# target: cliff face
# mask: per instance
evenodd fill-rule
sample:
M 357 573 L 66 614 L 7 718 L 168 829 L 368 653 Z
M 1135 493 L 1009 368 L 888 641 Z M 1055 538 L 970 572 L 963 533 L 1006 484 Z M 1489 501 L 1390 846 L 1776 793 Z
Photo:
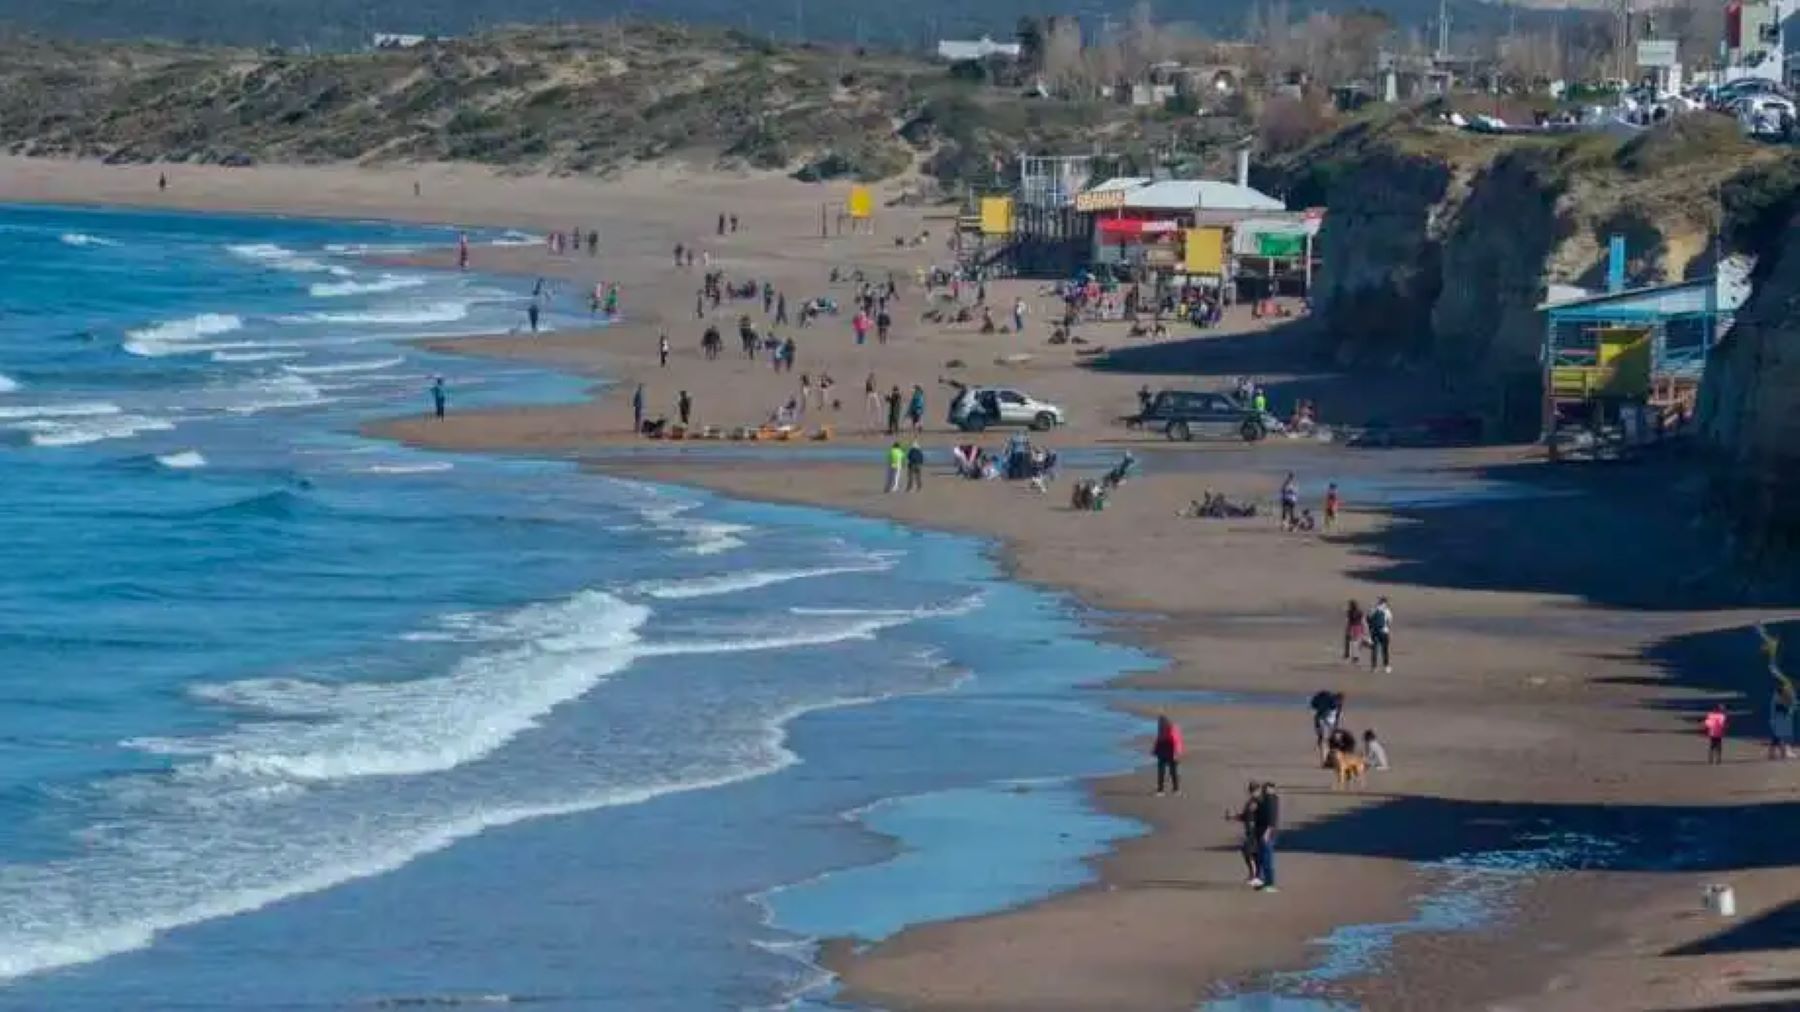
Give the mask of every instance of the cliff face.
M 1736 325 L 1709 358 L 1700 407 L 1701 430 L 1711 447 L 1717 480 L 1715 488 L 1738 526 L 1744 548 L 1753 556 L 1771 548 L 1783 554 L 1800 547 L 1800 314 L 1800 222 L 1790 218 L 1761 250 L 1754 292 L 1739 314 Z
M 1719 222 L 1715 193 L 1722 182 L 1769 155 L 1745 143 L 1732 122 L 1693 116 L 1626 141 L 1588 134 L 1558 138 L 1497 137 L 1463 134 L 1416 112 L 1355 125 L 1299 156 L 1285 181 L 1303 199 L 1323 200 L 1328 210 L 1318 243 L 1324 261 L 1314 291 L 1315 317 L 1339 361 L 1390 364 L 1399 359 L 1434 372 L 1470 406 L 1496 422 L 1495 434 L 1527 438 L 1535 434 L 1543 319 L 1537 311 L 1552 284 L 1602 286 L 1608 236 L 1627 235 L 1629 278 L 1635 285 L 1675 280 L 1704 269 Z

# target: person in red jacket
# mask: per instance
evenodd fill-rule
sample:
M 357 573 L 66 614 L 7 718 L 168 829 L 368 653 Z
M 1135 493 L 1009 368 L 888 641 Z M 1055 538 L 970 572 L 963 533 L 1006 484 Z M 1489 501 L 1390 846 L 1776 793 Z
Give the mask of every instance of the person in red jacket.
M 1167 716 L 1159 716 L 1155 740 L 1152 751 L 1157 763 L 1157 795 L 1165 793 L 1165 782 L 1174 793 L 1180 793 L 1179 761 L 1183 751 L 1183 745 L 1180 731 Z

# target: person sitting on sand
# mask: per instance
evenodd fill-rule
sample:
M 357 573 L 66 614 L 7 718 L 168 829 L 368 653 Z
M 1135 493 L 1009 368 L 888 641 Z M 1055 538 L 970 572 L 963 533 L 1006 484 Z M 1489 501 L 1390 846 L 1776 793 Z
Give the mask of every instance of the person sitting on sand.
M 1377 737 L 1375 730 L 1369 729 L 1364 732 L 1363 741 L 1364 755 L 1369 768 L 1385 772 L 1391 768 L 1388 755 L 1383 744 Z

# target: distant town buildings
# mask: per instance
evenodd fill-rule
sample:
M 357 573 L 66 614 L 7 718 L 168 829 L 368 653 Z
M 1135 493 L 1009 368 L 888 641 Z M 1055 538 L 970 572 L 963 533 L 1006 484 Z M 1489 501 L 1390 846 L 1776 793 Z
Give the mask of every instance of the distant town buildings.
M 430 41 L 434 41 L 436 37 L 427 35 L 395 33 L 383 33 L 377 32 L 372 35 L 370 48 L 376 50 L 407 49 L 416 47 Z

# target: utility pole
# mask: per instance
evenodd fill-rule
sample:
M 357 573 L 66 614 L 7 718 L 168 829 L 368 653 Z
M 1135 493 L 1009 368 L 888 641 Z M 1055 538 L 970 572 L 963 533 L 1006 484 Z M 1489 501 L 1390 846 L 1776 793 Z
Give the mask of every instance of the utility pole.
M 1440 61 L 1449 59 L 1450 17 L 1448 6 L 1448 0 L 1439 0 L 1437 24 L 1436 58 Z

